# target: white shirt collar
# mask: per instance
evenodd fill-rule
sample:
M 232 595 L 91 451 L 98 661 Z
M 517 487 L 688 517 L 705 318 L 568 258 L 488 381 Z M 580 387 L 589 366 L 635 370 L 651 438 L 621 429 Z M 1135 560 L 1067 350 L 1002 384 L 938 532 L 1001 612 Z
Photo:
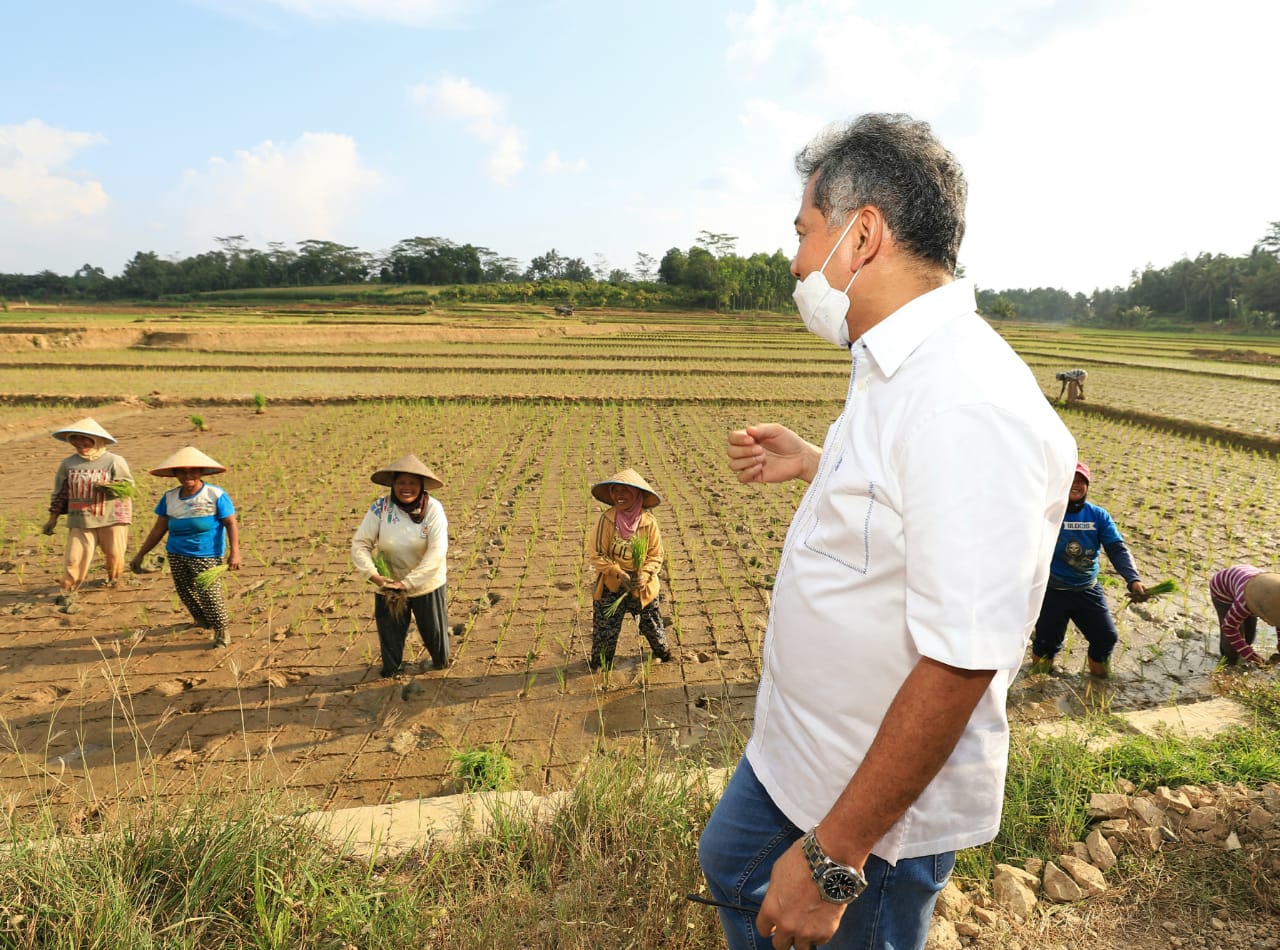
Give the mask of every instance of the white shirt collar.
M 958 279 L 915 298 L 863 333 L 860 339 L 886 378 L 891 377 L 911 353 L 946 321 L 960 314 L 976 312 L 976 295 L 974 285 L 970 279 Z

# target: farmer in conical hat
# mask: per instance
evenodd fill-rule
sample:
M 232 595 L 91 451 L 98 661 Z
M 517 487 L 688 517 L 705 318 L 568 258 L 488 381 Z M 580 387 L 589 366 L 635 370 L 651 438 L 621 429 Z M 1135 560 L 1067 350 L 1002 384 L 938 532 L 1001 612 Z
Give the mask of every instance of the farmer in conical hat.
M 588 561 L 597 574 L 593 594 L 593 629 L 590 665 L 593 670 L 612 667 L 623 618 L 627 614 L 637 615 L 639 630 L 648 642 L 655 658 L 664 663 L 672 658 L 665 636 L 662 618 L 659 573 L 664 560 L 664 550 L 659 527 L 650 510 L 661 503 L 660 497 L 634 469 L 627 468 L 592 486 L 591 495 L 608 506 L 587 534 L 585 549 Z
M 71 425 L 54 431 L 52 436 L 73 446 L 75 453 L 62 461 L 57 470 L 48 519 L 42 530 L 47 535 L 53 534 L 60 515 L 66 514 L 69 531 L 59 594 L 56 601 L 66 613 L 78 612 L 77 593 L 88 574 L 96 547 L 101 547 L 107 567 L 107 586 L 116 587 L 123 572 L 132 508 L 133 477 L 124 458 L 107 449 L 117 441 L 94 419 L 87 417 Z
M 1256 665 L 1266 665 L 1266 661 L 1253 648 L 1259 618 L 1273 626 L 1280 625 L 1280 573 L 1266 571 L 1243 563 L 1213 573 L 1210 582 L 1210 593 L 1220 621 L 1220 651 L 1226 665 L 1235 665 L 1241 658 Z
M 195 625 L 212 631 L 212 648 L 226 648 L 229 644 L 229 618 L 221 576 L 204 574 L 221 566 L 225 553 L 227 569 L 239 570 L 242 564 L 235 507 L 225 489 L 205 481 L 205 477 L 226 472 L 225 467 L 196 448 L 187 446 L 174 453 L 150 473 L 155 476 L 176 478 L 178 486 L 165 492 L 155 509 L 156 522 L 129 566 L 136 572 L 143 571 L 143 558 L 167 535 L 166 550 L 176 591 L 189 612 Z
M 412 616 L 435 669 L 445 669 L 450 663 L 447 609 L 447 570 L 448 526 L 444 508 L 430 493 L 444 484 L 418 457 L 410 453 L 373 472 L 371 481 L 390 490 L 372 503 L 353 537 L 350 555 L 358 573 L 378 588 L 373 606 L 381 653 L 381 677 L 391 677 L 401 672 L 406 638 Z

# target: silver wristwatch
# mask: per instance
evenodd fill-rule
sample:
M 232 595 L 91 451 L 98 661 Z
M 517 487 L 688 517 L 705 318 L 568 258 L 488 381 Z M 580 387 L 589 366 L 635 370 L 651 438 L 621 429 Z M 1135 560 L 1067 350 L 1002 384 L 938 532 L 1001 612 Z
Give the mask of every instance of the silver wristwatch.
M 802 850 L 807 860 L 812 877 L 823 900 L 835 904 L 846 905 L 857 899 L 868 884 L 861 872 L 855 868 L 835 862 L 826 855 L 816 839 L 816 826 L 805 834 L 802 840 Z

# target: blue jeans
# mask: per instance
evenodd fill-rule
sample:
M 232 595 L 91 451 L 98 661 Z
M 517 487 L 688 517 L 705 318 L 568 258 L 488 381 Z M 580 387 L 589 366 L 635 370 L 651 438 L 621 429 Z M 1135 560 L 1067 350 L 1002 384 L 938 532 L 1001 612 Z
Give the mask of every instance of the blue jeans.
M 720 901 L 758 909 L 764 898 L 774 861 L 805 833 L 781 814 L 743 756 L 699 841 L 699 860 L 713 897 Z M 863 868 L 869 887 L 846 910 L 835 936 L 822 947 L 840 950 L 917 950 L 924 945 L 937 896 L 949 879 L 956 859 L 954 851 L 900 860 L 894 866 L 872 854 Z M 772 950 L 773 943 L 756 928 L 755 915 L 718 908 L 729 950 Z
M 1079 591 L 1047 588 L 1034 631 L 1032 649 L 1035 656 L 1052 659 L 1062 647 L 1069 622 L 1074 622 L 1088 641 L 1088 657 L 1095 662 L 1103 663 L 1108 660 L 1118 640 L 1118 635 L 1102 586 L 1096 585 Z

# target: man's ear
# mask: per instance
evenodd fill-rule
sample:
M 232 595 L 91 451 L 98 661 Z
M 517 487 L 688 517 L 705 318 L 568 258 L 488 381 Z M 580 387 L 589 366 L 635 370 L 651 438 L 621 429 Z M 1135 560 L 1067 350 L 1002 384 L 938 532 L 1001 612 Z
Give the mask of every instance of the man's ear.
M 884 217 L 879 208 L 866 204 L 855 213 L 855 220 L 850 232 L 852 253 L 855 258 L 860 258 L 864 264 L 874 258 L 879 252 L 885 237 L 886 229 Z

